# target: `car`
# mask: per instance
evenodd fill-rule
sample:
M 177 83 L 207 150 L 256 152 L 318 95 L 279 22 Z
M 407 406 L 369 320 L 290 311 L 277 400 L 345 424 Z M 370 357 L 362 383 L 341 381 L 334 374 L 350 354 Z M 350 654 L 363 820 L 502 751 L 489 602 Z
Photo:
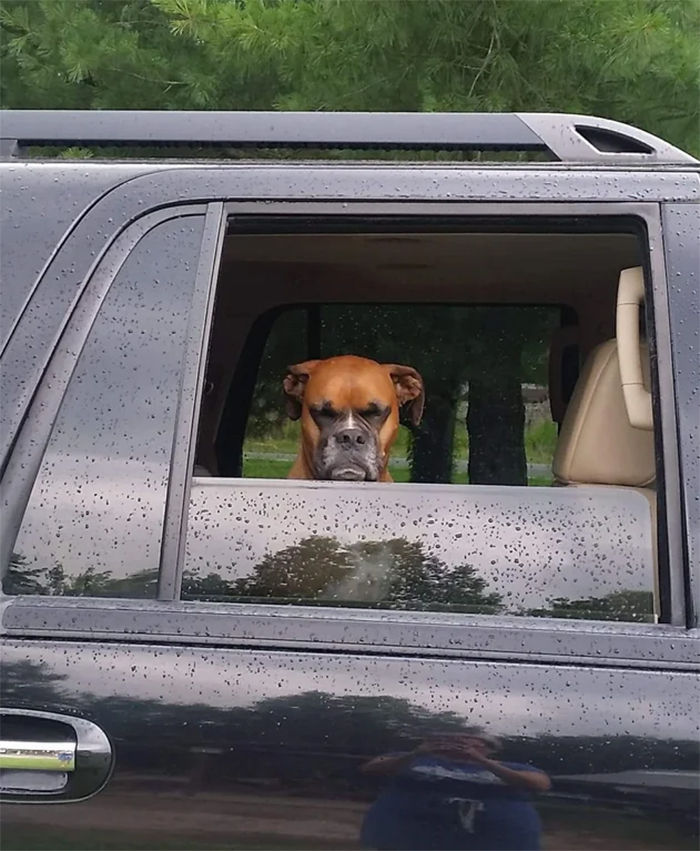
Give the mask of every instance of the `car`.
M 418 114 L 25 111 L 1 112 L 1 262 L 2 666 L 0 772 L 4 848 L 673 849 L 697 847 L 700 720 L 698 597 L 700 589 L 700 162 L 658 138 L 609 119 L 564 114 Z M 313 426 L 285 417 L 283 382 L 290 366 L 344 354 L 410 366 L 424 386 L 423 421 L 403 416 L 389 464 L 393 482 L 287 478 L 300 439 L 319 440 Z

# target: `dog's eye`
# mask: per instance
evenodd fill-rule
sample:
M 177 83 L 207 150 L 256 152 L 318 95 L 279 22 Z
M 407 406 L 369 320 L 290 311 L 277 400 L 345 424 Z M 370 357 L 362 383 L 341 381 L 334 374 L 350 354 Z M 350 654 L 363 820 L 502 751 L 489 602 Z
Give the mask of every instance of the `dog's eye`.
M 376 403 L 372 403 L 363 410 L 358 412 L 360 416 L 367 420 L 378 419 L 384 417 L 388 413 L 388 409 L 381 409 Z
M 337 416 L 337 412 L 334 410 L 330 404 L 324 404 L 324 405 L 312 408 L 312 414 L 317 418 L 329 420 L 329 419 L 333 419 Z

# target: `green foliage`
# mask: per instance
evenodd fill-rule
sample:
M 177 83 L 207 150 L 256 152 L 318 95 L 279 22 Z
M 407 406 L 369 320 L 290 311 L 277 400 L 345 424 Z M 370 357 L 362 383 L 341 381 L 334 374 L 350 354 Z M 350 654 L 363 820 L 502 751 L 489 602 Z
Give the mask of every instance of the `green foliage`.
M 292 461 L 274 458 L 257 457 L 244 459 L 243 474 L 245 478 L 262 478 L 285 479 L 292 465 Z M 390 465 L 389 470 L 395 483 L 406 483 L 410 481 L 410 468 L 406 466 Z M 528 476 L 528 485 L 540 487 L 552 485 L 552 476 Z M 468 472 L 464 469 L 454 470 L 452 484 L 468 484 Z
M 575 600 L 564 598 L 555 598 L 547 608 L 533 609 L 527 613 L 534 616 L 581 619 L 606 620 L 636 622 L 652 622 L 654 610 L 653 596 L 652 592 L 627 590 L 627 591 L 614 592 L 599 598 L 594 597 Z
M 418 111 L 564 111 L 600 114 L 641 126 L 696 154 L 700 152 L 698 92 L 700 3 L 696 0 L 543 0 L 501 0 L 382 2 L 353 0 L 4 0 L 0 14 L 2 31 L 0 100 L 5 108 L 276 109 Z
M 3 590 L 6 595 L 21 595 L 26 594 L 33 595 L 43 593 L 43 583 L 44 569 L 31 567 L 24 556 L 13 552 L 5 575 L 3 579 Z
M 3 579 L 3 593 L 10 595 L 36 595 L 102 597 L 155 598 L 158 575 L 158 570 L 150 570 L 133 573 L 122 579 L 114 579 L 111 571 L 100 571 L 91 567 L 81 573 L 69 575 L 61 564 L 56 564 L 49 568 L 31 565 L 23 555 L 13 553 L 8 570 Z
M 274 601 L 294 601 L 367 605 L 378 605 L 395 609 L 423 610 L 427 609 L 470 610 L 474 608 L 496 611 L 500 608 L 500 595 L 486 590 L 487 584 L 470 565 L 449 566 L 437 557 L 425 552 L 422 544 L 401 538 L 384 541 L 364 541 L 345 546 L 332 537 L 315 536 L 268 555 L 244 578 L 226 583 L 216 572 L 202 578 L 188 571 L 183 578 L 183 597 L 213 597 L 255 598 Z
M 277 478 L 285 477 L 292 462 L 275 458 L 276 455 L 294 456 L 298 449 L 300 437 L 299 421 L 293 422 L 280 416 L 281 424 L 272 426 L 266 421 L 255 420 L 251 417 L 244 447 L 244 456 L 249 456 L 244 462 L 244 475 L 248 477 Z M 557 424 L 545 418 L 525 428 L 524 439 L 528 463 L 551 465 L 558 438 Z M 468 458 L 469 440 L 464 419 L 464 410 L 459 409 L 453 449 L 454 459 L 463 461 Z M 400 426 L 399 433 L 391 454 L 391 459 L 404 459 L 408 457 L 410 445 L 410 433 L 405 426 Z M 276 405 L 282 408 L 278 397 Z M 277 472 L 264 472 L 268 470 Z

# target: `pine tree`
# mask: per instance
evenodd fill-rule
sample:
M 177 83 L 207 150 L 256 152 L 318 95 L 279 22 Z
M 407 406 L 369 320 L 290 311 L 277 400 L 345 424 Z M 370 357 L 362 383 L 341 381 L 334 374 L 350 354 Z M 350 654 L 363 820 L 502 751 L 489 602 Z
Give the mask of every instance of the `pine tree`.
M 11 108 L 320 109 L 332 110 L 563 111 L 599 114 L 641 126 L 694 153 L 700 153 L 698 79 L 700 67 L 700 3 L 696 0 L 563 0 L 473 0 L 457 3 L 446 0 L 427 0 L 367 2 L 363 0 L 4 0 L 0 14 L 2 29 L 0 103 Z

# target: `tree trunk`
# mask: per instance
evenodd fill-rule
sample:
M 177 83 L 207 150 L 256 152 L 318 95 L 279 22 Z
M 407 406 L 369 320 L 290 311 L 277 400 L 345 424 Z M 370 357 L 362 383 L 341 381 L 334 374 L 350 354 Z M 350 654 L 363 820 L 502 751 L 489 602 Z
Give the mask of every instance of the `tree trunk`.
M 468 476 L 470 484 L 494 484 L 527 485 L 527 467 L 524 443 L 525 412 L 518 365 L 512 373 L 499 370 L 494 374 L 472 379 L 469 383 L 468 408 L 466 421 L 469 440 Z
M 456 419 L 457 399 L 447 395 L 427 395 L 423 419 L 418 427 L 412 429 L 411 472 L 411 482 L 431 483 L 448 483 L 452 481 L 454 435 Z

